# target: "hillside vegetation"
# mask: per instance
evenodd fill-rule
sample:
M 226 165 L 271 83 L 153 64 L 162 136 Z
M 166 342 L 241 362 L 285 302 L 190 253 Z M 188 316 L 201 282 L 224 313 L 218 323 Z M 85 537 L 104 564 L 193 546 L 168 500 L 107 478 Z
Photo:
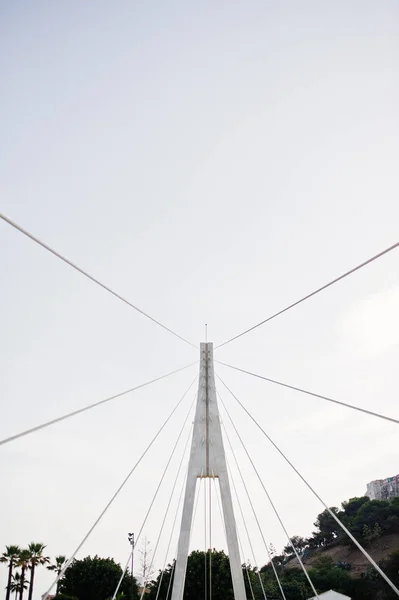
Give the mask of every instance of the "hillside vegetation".
M 356 600 L 397 600 L 397 596 L 342 531 L 336 521 L 327 510 L 319 514 L 315 522 L 315 530 L 308 539 L 297 536 L 290 539 L 304 562 L 309 575 L 318 593 L 333 589 Z M 335 507 L 331 509 L 374 558 L 395 585 L 399 587 L 399 497 L 391 501 L 371 501 L 365 497 L 352 499 L 342 504 L 341 509 Z M 267 563 L 259 570 L 249 564 L 242 566 L 247 598 L 261 600 L 265 593 L 268 599 L 279 600 L 283 597 L 274 573 L 274 568 L 278 575 L 286 600 L 306 600 L 314 595 L 296 557 L 290 543 L 279 556 L 271 546 L 272 563 Z M 212 565 L 212 600 L 234 600 L 228 557 L 225 553 L 213 550 L 207 552 L 195 551 L 189 556 L 186 575 L 186 583 L 183 600 L 200 600 L 205 597 L 209 584 L 203 565 Z M 174 573 L 174 562 L 166 567 L 149 586 L 148 600 L 167 600 Z
M 399 534 L 399 496 L 389 501 L 371 500 L 367 497 L 358 497 L 342 503 L 342 508 L 332 507 L 330 509 L 348 529 L 359 542 L 372 553 L 375 560 L 383 559 L 387 553 L 399 548 L 397 541 Z M 324 510 L 317 518 L 314 524 L 316 530 L 309 538 L 305 539 L 298 536 L 291 538 L 292 545 L 287 545 L 282 556 L 278 557 L 284 564 L 294 555 L 293 544 L 303 557 L 304 562 L 312 564 L 312 557 L 318 556 L 322 553 L 343 561 L 348 557 L 356 558 L 359 551 L 337 522 L 328 511 Z
M 293 550 L 294 546 L 305 566 L 308 575 L 318 593 L 333 589 L 348 596 L 353 600 L 397 600 L 397 595 L 369 563 L 327 510 L 319 514 L 315 522 L 315 530 L 309 538 L 295 536 L 279 556 L 271 545 L 269 553 L 273 560 L 259 569 L 249 564 L 242 565 L 247 600 L 260 600 L 266 597 L 271 600 L 306 600 L 314 595 L 305 574 L 302 570 Z M 395 586 L 399 588 L 399 497 L 389 501 L 371 501 L 366 497 L 354 498 L 331 510 L 345 525 L 379 565 Z M 122 567 L 112 559 L 95 556 L 72 561 L 57 584 L 55 600 L 110 600 L 115 592 L 117 584 L 121 583 L 117 600 L 136 600 L 140 597 L 137 582 L 128 571 L 124 576 Z M 223 551 L 210 549 L 206 552 L 197 550 L 192 552 L 188 559 L 183 600 L 202 600 L 207 597 L 217 600 L 234 600 L 229 558 Z M 8 572 L 5 600 L 23 600 L 25 594 L 32 600 L 33 585 L 35 569 L 45 566 L 56 573 L 61 574 L 67 560 L 65 556 L 57 556 L 51 565 L 49 557 L 44 556 L 45 544 L 32 543 L 25 549 L 18 546 L 7 546 L 0 558 Z M 169 600 L 174 573 L 174 561 L 147 584 L 146 600 Z
M 352 577 L 361 577 L 366 574 L 370 566 L 370 564 L 361 551 L 356 547 L 352 545 L 333 544 L 325 548 L 317 549 L 312 555 L 302 559 L 305 566 L 308 569 L 315 567 L 323 557 L 328 557 L 334 565 L 342 565 L 342 567 L 349 571 Z M 382 535 L 380 539 L 372 541 L 367 547 L 367 551 L 377 563 L 381 562 L 395 551 L 399 550 L 399 533 Z M 295 557 L 286 564 L 286 569 L 300 568 L 298 560 Z
M 304 565 L 312 578 L 318 579 L 322 573 L 323 587 L 329 586 L 343 593 L 357 597 L 383 600 L 397 597 L 377 573 L 363 554 L 350 539 L 330 513 L 326 510 L 319 514 L 314 524 L 315 530 L 309 538 L 293 537 L 280 556 L 274 556 L 273 561 L 282 573 L 289 574 L 291 578 L 295 573 L 300 574 L 300 565 L 292 546 L 296 548 Z M 342 503 L 341 508 L 331 507 L 331 511 L 335 514 L 398 587 L 399 581 L 399 496 L 389 501 L 371 500 L 367 497 L 358 497 Z M 271 565 L 266 565 L 262 570 L 268 569 Z M 338 575 L 339 570 L 345 576 Z

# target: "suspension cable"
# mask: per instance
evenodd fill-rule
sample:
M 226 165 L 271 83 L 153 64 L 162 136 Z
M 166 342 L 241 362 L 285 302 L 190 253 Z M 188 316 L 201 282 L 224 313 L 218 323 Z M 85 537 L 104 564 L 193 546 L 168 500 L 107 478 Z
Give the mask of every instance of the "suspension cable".
M 172 490 L 164 515 L 160 530 L 152 557 L 150 565 L 149 572 L 151 574 L 155 558 L 159 544 L 163 531 L 172 500 L 173 495 L 177 484 L 178 478 L 184 458 L 189 440 L 191 436 L 192 427 L 190 429 L 189 435 L 183 451 L 183 452 Z M 148 578 L 144 583 L 141 595 L 139 600 L 142 600 L 147 588 Z M 192 405 L 190 408 L 190 413 L 191 411 Z
M 92 404 L 64 415 L 24 431 L 4 439 L 0 441 L 0 446 L 47 427 L 67 419 L 81 413 L 106 403 L 110 401 L 128 394 L 177 373 L 197 363 L 196 361 L 164 375 L 163 375 L 144 383 L 134 387 Z
M 176 563 L 176 559 L 175 559 L 172 566 L 170 577 L 168 584 L 167 592 L 165 600 L 168 600 L 171 589 L 171 586 L 174 574 L 175 567 Z M 176 555 L 177 553 L 177 548 L 176 550 Z
M 263 489 L 274 512 L 288 540 L 303 571 L 316 598 L 319 600 L 319 596 L 307 571 L 299 555 L 295 546 L 292 541 L 286 528 L 274 503 L 255 465 L 251 456 L 248 451 L 244 442 L 236 427 L 234 422 L 226 406 L 221 399 L 224 409 L 230 420 L 245 452 Z M 219 379 L 223 382 L 218 375 Z
M 237 529 L 237 538 L 245 570 L 252 599 L 253 600 L 255 600 L 255 598 L 252 584 L 248 567 L 247 561 L 246 561 L 242 543 L 240 535 Z
M 188 467 L 185 475 L 182 485 L 177 505 L 171 530 L 169 539 L 162 570 L 160 574 L 157 590 L 156 596 L 155 600 L 158 600 L 161 587 L 168 557 L 177 520 L 181 505 L 187 477 L 188 471 Z
M 145 517 L 145 519 L 135 541 L 136 546 L 143 530 L 145 525 L 158 493 L 176 449 L 181 437 L 189 416 L 193 407 L 193 403 L 192 403 L 186 417 L 171 454 L 155 493 Z M 172 490 L 171 494 L 171 498 L 174 492 L 177 482 L 178 477 L 180 473 L 182 462 L 183 462 L 189 439 L 190 439 L 192 428 L 191 426 L 184 448 Z M 169 508 L 171 499 L 170 499 L 168 506 Z
M 198 486 L 196 503 L 194 509 L 193 517 L 190 529 L 190 543 L 193 530 L 198 507 L 200 495 L 200 489 L 202 484 L 203 478 L 203 469 L 201 469 L 201 474 L 200 474 Z
M 249 573 L 248 566 L 245 560 L 242 542 L 237 529 L 237 538 L 241 552 L 241 556 L 244 564 L 244 568 L 245 568 L 249 586 L 252 598 L 252 600 L 255 600 L 252 583 L 250 579 Z M 217 500 L 219 511 L 224 529 L 226 537 L 227 539 L 227 534 L 224 520 L 220 503 L 219 498 L 219 497 L 216 492 L 216 484 L 214 484 L 215 486 L 215 494 L 217 498 Z M 213 481 L 215 481 L 214 476 L 213 477 Z
M 0 219 L 1 219 L 26 236 L 65 263 L 108 292 L 118 299 L 167 331 L 174 336 L 195 348 L 198 348 L 196 346 L 145 312 L 117 293 L 84 270 L 75 264 L 45 243 L 0 212 Z
M 283 599 L 286 600 L 285 594 L 283 589 L 274 563 L 270 554 L 270 552 L 253 503 L 243 475 L 226 428 L 222 422 L 221 423 L 224 431 L 235 462 L 250 505 L 266 550 L 275 577 Z M 254 563 L 257 563 L 245 520 L 243 514 L 243 512 L 231 470 L 226 457 L 226 464 L 229 470 L 231 480 L 233 485 L 244 524 L 252 552 Z M 261 577 L 258 570 L 259 578 L 264 598 L 264 600 L 267 600 L 266 594 Z M 223 406 L 224 406 L 223 400 L 217 390 L 217 394 Z M 226 539 L 227 535 L 224 519 L 223 520 L 223 524 L 225 531 Z M 219 498 L 217 494 L 218 503 L 219 502 Z
M 115 600 L 131 559 L 135 548 L 137 545 L 148 518 L 158 494 L 175 451 L 184 429 L 193 406 L 194 400 L 190 407 L 170 456 L 157 487 L 148 509 L 141 527 L 127 561 L 124 571 L 123 571 L 113 596 L 111 600 Z M 177 480 L 184 457 L 191 432 L 191 428 L 190 427 L 189 435 L 186 442 L 173 487 L 168 505 L 168 510 L 176 486 Z M 151 573 L 152 563 L 149 570 Z M 157 546 L 156 547 L 153 556 L 155 554 Z
M 236 401 L 273 446 L 282 457 L 304 483 L 313 494 L 321 503 L 323 505 L 330 515 L 358 548 L 376 570 L 396 594 L 399 597 L 399 590 L 353 535 L 337 516 L 319 495 L 306 479 L 293 464 L 262 427 L 242 403 L 228 387 L 219 376 L 217 376 Z
M 199 500 L 200 494 L 200 490 L 202 479 L 202 471 L 199 480 L 198 488 L 196 492 L 197 495 L 195 503 L 193 517 L 190 530 L 190 539 L 191 541 L 191 537 L 195 519 L 197 511 Z M 176 563 L 176 559 L 175 561 L 174 559 L 171 571 L 170 578 L 168 583 L 168 587 L 166 596 L 165 600 L 168 600 L 171 588 L 172 581 Z M 177 555 L 178 548 L 176 548 L 176 550 L 175 554 Z
M 219 500 L 219 496 L 217 493 L 217 487 L 215 481 L 215 474 L 212 468 L 212 478 L 214 483 L 215 493 L 217 500 L 219 510 L 226 539 L 227 541 L 227 532 L 223 514 L 220 501 Z M 254 597 L 253 589 L 244 555 L 242 543 L 237 528 L 237 539 L 241 549 L 241 553 L 244 563 L 248 580 L 249 586 L 253 600 L 255 600 Z M 252 551 L 254 557 L 254 554 L 248 531 L 241 507 L 241 505 L 237 493 L 234 482 L 232 478 L 230 469 L 228 464 L 227 457 L 225 457 L 226 465 L 230 472 L 230 478 L 233 484 L 239 505 L 242 517 L 246 531 Z M 210 447 L 212 451 L 214 460 L 216 464 L 216 455 L 212 444 Z M 266 596 L 261 579 L 260 580 L 261 585 L 263 592 L 264 600 L 267 600 Z M 283 593 L 284 600 L 285 600 L 284 593 Z M 256 562 L 254 558 L 252 559 Z
M 242 506 L 233 476 L 231 468 L 226 458 L 226 462 L 229 472 L 229 474 L 235 494 L 244 526 L 249 545 L 251 550 L 253 562 L 258 574 L 259 580 L 263 594 L 264 600 L 268 600 L 267 599 L 262 580 L 258 567 L 258 562 L 256 561 L 255 554 L 252 542 L 244 514 Z M 233 454 L 234 459 L 238 469 L 241 477 L 243 476 L 239 468 L 237 458 L 235 454 L 231 443 L 228 437 L 225 427 L 224 430 L 228 439 L 230 448 Z M 247 487 L 246 490 L 248 492 Z M 269 556 L 270 559 L 270 553 Z
M 285 594 L 272 557 L 266 540 L 258 517 L 247 486 L 241 469 L 234 451 L 233 446 L 225 426 L 223 424 L 223 429 L 226 435 L 227 440 L 240 476 L 241 481 L 245 490 L 247 498 L 249 502 L 260 533 L 275 577 L 283 599 L 286 600 Z M 237 498 L 242 517 L 243 513 L 239 497 L 236 491 Z M 218 396 L 224 408 L 226 407 L 218 391 Z M 234 489 L 236 490 L 230 467 L 229 468 Z M 260 578 L 263 594 L 266 596 L 261 578 Z M 256 562 L 254 552 L 251 541 L 250 542 L 254 558 L 254 562 Z M 249 535 L 247 530 L 248 539 L 250 540 Z M 245 520 L 243 516 L 244 523 L 246 528 Z M 225 409 L 226 413 L 230 416 Z
M 245 559 L 244 554 L 243 548 L 239 533 L 237 532 L 237 537 L 244 563 L 244 567 L 246 572 L 248 583 L 250 590 L 252 600 L 255 600 L 255 598 L 252 584 L 249 571 L 248 566 Z
M 227 534 L 226 525 L 224 519 L 223 510 L 222 512 L 221 504 L 218 493 L 217 492 L 217 488 L 214 474 L 213 476 L 213 480 L 214 488 L 220 515 L 221 516 L 222 524 L 224 531 L 226 539 L 227 541 Z
M 388 416 L 353 405 L 319 394 L 294 386 L 263 376 L 254 373 L 216 360 L 217 363 L 235 370 L 269 382 L 305 394 L 348 408 L 373 416 L 398 424 L 399 424 L 399 420 Z
M 190 530 L 190 540 L 196 515 L 199 500 L 200 492 L 200 488 L 202 479 L 202 471 L 200 476 L 198 488 L 196 492 L 196 498 L 194 508 L 193 517 Z M 174 560 L 172 566 L 170 577 L 168 584 L 167 592 L 165 600 L 168 600 L 170 592 L 171 586 L 172 581 L 175 568 L 176 560 Z M 176 548 L 176 550 L 175 554 L 177 555 L 178 548 Z M 167 556 L 165 559 L 165 565 L 166 563 Z
M 63 576 L 66 570 L 70 565 L 78 552 L 84 544 L 110 507 L 142 460 L 152 446 L 183 401 L 192 387 L 198 376 L 196 376 L 176 405 L 146 448 L 120 485 L 96 520 L 63 567 L 47 591 L 42 597 L 42 600 L 47 600 L 47 598 L 53 588 Z
M 202 482 L 202 470 L 199 479 L 197 494 L 197 497 L 195 503 L 192 522 L 191 524 L 190 533 L 190 540 L 191 542 L 191 538 L 198 507 L 200 495 L 200 491 Z M 169 581 L 168 588 L 165 600 L 168 600 L 172 582 L 174 572 L 176 563 L 176 560 L 174 560 L 171 572 L 171 576 Z M 176 556 L 177 554 L 178 548 L 176 548 Z
M 353 268 L 319 288 L 279 311 L 246 330 L 218 345 L 215 349 L 220 348 L 252 331 L 293 308 L 331 286 L 376 260 L 393 250 L 399 247 L 399 241 Z

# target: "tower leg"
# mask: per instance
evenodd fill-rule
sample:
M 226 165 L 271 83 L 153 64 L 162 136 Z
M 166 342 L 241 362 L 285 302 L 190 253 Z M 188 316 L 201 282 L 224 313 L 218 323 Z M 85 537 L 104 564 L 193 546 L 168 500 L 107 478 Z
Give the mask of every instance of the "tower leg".
M 235 518 L 233 509 L 231 491 L 225 464 L 225 469 L 221 468 L 219 472 L 219 481 L 223 512 L 225 524 L 228 550 L 233 587 L 235 600 L 246 600 L 246 596 L 241 563 L 239 549 Z
M 197 475 L 189 472 L 187 479 L 184 501 L 181 525 L 176 562 L 174 572 L 174 578 L 172 594 L 172 600 L 182 600 L 183 596 L 187 564 L 193 513 L 195 495 L 197 479 Z

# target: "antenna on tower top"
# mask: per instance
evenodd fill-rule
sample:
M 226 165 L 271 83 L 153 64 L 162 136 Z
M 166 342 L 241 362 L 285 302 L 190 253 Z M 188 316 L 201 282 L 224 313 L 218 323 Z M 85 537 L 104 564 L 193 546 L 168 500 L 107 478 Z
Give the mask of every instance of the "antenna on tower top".
M 209 325 L 205 324 L 205 340 L 207 344 L 208 340 L 208 337 L 207 332 L 208 326 Z

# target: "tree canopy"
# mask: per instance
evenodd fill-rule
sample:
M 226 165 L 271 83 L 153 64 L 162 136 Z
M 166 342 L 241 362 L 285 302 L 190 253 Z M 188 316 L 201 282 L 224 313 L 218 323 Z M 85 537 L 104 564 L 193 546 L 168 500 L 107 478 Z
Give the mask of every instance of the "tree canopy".
M 91 557 L 89 556 L 80 560 L 74 560 L 65 572 L 64 577 L 61 579 L 59 589 L 60 595 L 74 597 L 80 600 L 107 600 L 112 598 L 123 571 L 120 565 L 115 562 L 112 558 L 101 558 L 97 556 Z M 122 581 L 119 592 L 128 600 L 137 600 L 138 596 L 138 590 L 136 581 L 132 578 L 130 574 L 126 573 Z
M 313 595 L 305 574 L 291 561 L 296 557 L 292 545 L 300 555 L 319 594 L 332 588 L 356 600 L 393 600 L 396 596 L 385 582 L 371 566 L 359 577 L 351 574 L 352 565 L 331 558 L 328 547 L 352 543 L 327 509 L 317 516 L 314 533 L 308 539 L 294 535 L 279 556 L 272 545 L 268 552 L 273 559 L 259 570 L 249 564 L 242 566 L 247 598 L 263 598 L 263 589 L 269 599 L 281 600 L 282 596 L 273 570 L 277 571 L 286 600 L 305 600 Z M 388 501 L 371 500 L 365 496 L 343 502 L 340 509 L 332 506 L 332 511 L 365 547 L 372 546 L 369 553 L 373 554 L 375 544 L 381 549 L 384 543 L 378 539 L 388 534 L 399 533 L 399 497 Z M 111 558 L 102 558 L 96 556 L 73 561 L 66 571 L 57 588 L 57 600 L 111 600 L 122 574 L 122 567 Z M 229 560 L 225 552 L 213 550 L 206 552 L 196 550 L 189 555 L 183 600 L 202 600 L 205 596 L 205 588 L 209 592 L 209 564 L 212 563 L 212 600 L 234 600 Z M 28 586 L 32 594 L 35 568 L 45 565 L 57 574 L 61 573 L 67 557 L 58 555 L 52 565 L 44 554 L 45 545 L 31 543 L 27 549 L 8 545 L 0 560 L 8 571 L 6 591 L 6 600 L 11 600 L 11 592 L 18 600 L 22 600 Z M 149 584 L 145 600 L 170 600 L 174 566 L 173 562 Z M 395 585 L 399 588 L 399 550 L 385 557 L 379 564 Z M 127 572 L 123 577 L 117 600 L 139 600 L 137 581 Z M 390 544 L 398 538 L 392 537 Z M 310 566 L 308 561 L 313 556 Z
M 212 571 L 212 600 L 234 600 L 229 559 L 224 551 L 218 551 L 206 552 L 197 550 L 192 552 L 188 558 L 184 595 L 182 600 L 203 600 L 205 593 L 205 557 L 209 568 L 209 560 L 211 557 Z M 161 571 L 155 581 L 152 582 L 149 588 L 148 600 L 155 600 L 157 593 L 158 585 L 162 576 L 160 593 L 158 599 L 165 600 L 171 577 L 173 582 L 173 565 L 168 565 L 163 575 Z M 207 588 L 209 585 L 209 581 L 207 581 Z

